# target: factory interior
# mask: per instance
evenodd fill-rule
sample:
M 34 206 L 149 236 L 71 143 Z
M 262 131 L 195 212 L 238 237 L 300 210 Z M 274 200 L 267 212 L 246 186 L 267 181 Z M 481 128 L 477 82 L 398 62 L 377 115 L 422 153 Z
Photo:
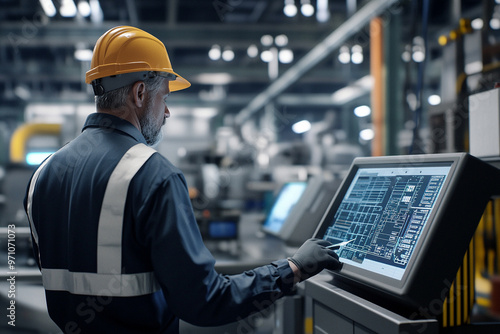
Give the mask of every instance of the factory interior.
M 500 325 L 500 182 L 496 183 L 500 157 L 500 0 L 209 0 L 0 0 L 0 333 L 42 334 L 65 333 L 49 318 L 40 271 L 33 254 L 30 225 L 23 204 L 28 183 L 42 161 L 79 135 L 88 115 L 96 111 L 92 86 L 84 83 L 97 39 L 106 31 L 120 25 L 139 27 L 164 42 L 174 70 L 192 83 L 190 88 L 170 94 L 167 104 L 171 114 L 162 129 L 164 139 L 154 148 L 182 171 L 187 182 L 192 208 L 205 244 L 216 259 L 215 268 L 221 275 L 234 275 L 293 255 L 303 242 L 312 237 L 355 242 L 339 247 L 340 260 L 347 259 L 339 274 L 327 270 L 297 285 L 295 294 L 280 299 L 247 318 L 223 326 L 201 327 L 180 320 L 180 334 L 227 333 L 284 334 L 341 333 L 499 333 Z M 413 173 L 415 168 L 431 168 L 435 174 L 446 164 L 446 179 L 431 175 L 428 187 L 420 196 L 431 197 L 429 187 L 437 187 L 427 209 L 413 204 L 409 225 L 422 227 L 423 233 L 413 227 L 414 241 L 398 233 L 412 248 L 396 266 L 402 277 L 389 279 L 360 265 L 362 233 L 335 239 L 336 210 L 345 210 L 354 188 L 360 186 L 357 170 L 386 168 Z M 296 197 L 282 213 L 276 212 L 287 191 Z M 345 220 L 364 219 L 364 212 Z M 445 258 L 443 269 L 434 258 Z

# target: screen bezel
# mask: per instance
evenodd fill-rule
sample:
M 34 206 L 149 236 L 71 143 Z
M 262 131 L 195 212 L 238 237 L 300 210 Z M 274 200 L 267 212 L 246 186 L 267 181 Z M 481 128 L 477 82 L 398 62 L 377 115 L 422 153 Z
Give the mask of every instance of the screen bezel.
M 294 204 L 298 203 L 306 191 L 308 185 L 308 181 L 292 181 L 284 183 L 281 187 L 280 190 L 276 196 L 270 209 L 268 214 L 262 224 L 261 228 L 263 232 L 274 235 L 279 237 L 285 223 L 287 217 L 284 218 L 279 230 L 277 231 L 273 229 L 266 225 L 272 215 L 273 211 L 276 207 L 284 193 L 287 188 L 288 187 L 293 184 L 299 184 L 303 185 L 302 191 L 297 200 Z M 292 212 L 293 208 L 290 209 L 288 215 Z
M 439 220 L 446 197 L 447 192 L 451 191 L 453 187 L 453 175 L 457 173 L 459 157 L 457 155 L 425 155 L 405 156 L 358 158 L 354 160 L 348 173 L 343 182 L 329 206 L 314 235 L 317 238 L 323 238 L 325 232 L 333 221 L 334 216 L 355 176 L 359 169 L 364 168 L 385 168 L 418 167 L 446 165 L 451 167 L 449 171 L 433 209 L 428 218 L 426 224 L 414 249 L 402 279 L 396 279 L 361 268 L 347 264 L 344 264 L 340 271 L 332 272 L 335 276 L 345 281 L 366 286 L 391 293 L 400 296 L 405 295 L 408 291 L 412 289 L 413 282 L 412 277 L 412 272 L 420 269 L 422 256 L 426 251 L 426 244 L 432 241 L 432 232 L 435 222 Z

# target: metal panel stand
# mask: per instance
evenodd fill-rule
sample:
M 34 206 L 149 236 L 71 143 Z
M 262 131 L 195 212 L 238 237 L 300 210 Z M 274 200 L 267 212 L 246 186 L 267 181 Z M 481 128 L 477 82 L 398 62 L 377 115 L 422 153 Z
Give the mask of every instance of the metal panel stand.
M 376 333 L 385 334 L 409 334 L 413 333 L 426 334 L 430 334 L 439 333 L 439 324 L 437 320 L 433 319 L 426 319 L 412 320 L 401 316 L 380 306 L 351 293 L 337 287 L 331 284 L 331 276 L 327 274 L 320 274 L 310 279 L 305 282 L 305 294 L 306 298 L 311 298 L 313 302 L 313 333 L 324 334 L 342 334 L 346 333 L 363 334 L 372 334 Z
M 303 302 L 304 298 L 299 295 L 294 295 L 285 297 L 284 297 L 276 302 L 275 315 L 276 318 L 275 327 L 272 334 L 301 334 L 304 332 L 303 309 L 304 311 Z

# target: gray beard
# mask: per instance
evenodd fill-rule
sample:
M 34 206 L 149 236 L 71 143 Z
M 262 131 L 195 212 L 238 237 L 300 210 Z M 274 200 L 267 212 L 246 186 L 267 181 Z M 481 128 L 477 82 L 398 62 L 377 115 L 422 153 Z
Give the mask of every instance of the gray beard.
M 145 113 L 145 116 L 139 120 L 141 128 L 141 132 L 146 141 L 147 145 L 151 147 L 155 147 L 162 140 L 163 134 L 161 130 L 161 125 L 159 128 L 157 125 L 157 121 L 153 117 L 148 107 Z

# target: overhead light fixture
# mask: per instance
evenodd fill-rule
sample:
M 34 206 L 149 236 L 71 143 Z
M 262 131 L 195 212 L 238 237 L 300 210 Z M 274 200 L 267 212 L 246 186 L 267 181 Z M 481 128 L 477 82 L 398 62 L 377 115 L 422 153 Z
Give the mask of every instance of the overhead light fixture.
M 284 64 L 288 64 L 292 62 L 293 62 L 294 56 L 293 51 L 290 49 L 283 49 L 279 51 L 278 56 L 279 61 Z
M 73 0 L 62 0 L 61 5 L 59 9 L 59 11 L 62 17 L 75 17 L 77 13 L 77 8 Z
M 279 47 L 283 47 L 287 45 L 288 43 L 288 37 L 284 34 L 280 34 L 274 38 L 274 43 Z
M 419 36 L 415 36 L 413 40 L 412 54 L 412 58 L 416 63 L 423 62 L 425 59 L 425 52 L 424 39 Z
M 433 94 L 428 97 L 428 103 L 431 105 L 439 105 L 441 102 L 441 97 L 439 95 Z
M 197 118 L 209 119 L 210 118 L 215 117 L 218 113 L 217 109 L 216 108 L 204 107 L 200 107 L 196 108 L 193 108 L 192 111 L 192 115 Z
M 316 6 L 317 8 L 316 14 L 316 18 L 318 22 L 326 22 L 328 21 L 330 17 L 330 13 L 328 7 L 328 0 L 317 0 Z
M 218 73 L 201 73 L 194 77 L 194 81 L 196 81 L 201 84 L 210 85 L 210 84 L 217 85 L 224 85 L 230 83 L 233 79 L 233 77 L 228 73 L 224 72 L 220 72 Z
M 79 14 L 83 17 L 89 17 L 91 13 L 91 9 L 89 4 L 87 1 L 83 0 L 81 1 L 79 1 L 77 6 Z
M 54 17 L 55 16 L 57 12 L 52 0 L 41 0 L 39 1 L 46 16 L 50 17 Z
M 406 63 L 410 62 L 411 60 L 411 45 L 409 44 L 408 43 L 405 47 L 405 52 L 404 50 L 401 56 L 402 60 Z
M 481 18 L 477 18 L 471 21 L 471 27 L 476 30 L 481 30 L 483 28 L 484 24 L 483 20 Z
M 310 122 L 306 120 L 302 120 L 292 125 L 292 131 L 296 133 L 297 134 L 301 134 L 306 132 L 310 130 L 311 128 L 312 127 Z
M 361 64 L 363 61 L 363 50 L 361 46 L 359 45 L 354 45 L 351 49 L 352 54 L 351 55 L 351 59 L 352 63 L 357 64 Z
M 358 117 L 362 118 L 363 117 L 369 116 L 371 113 L 371 109 L 370 107 L 366 105 L 361 105 L 363 106 L 359 106 L 354 109 L 354 114 Z
M 271 50 L 265 50 L 261 53 L 260 57 L 262 61 L 267 63 L 271 62 L 274 58 L 273 54 Z
M 340 48 L 339 53 L 338 59 L 340 63 L 344 64 L 348 64 L 350 61 L 351 57 L 349 47 L 344 45 Z
M 220 59 L 222 54 L 221 49 L 222 48 L 218 45 L 213 45 L 209 51 L 208 55 L 211 60 L 216 61 Z
M 309 17 L 313 15 L 315 11 L 315 10 L 310 1 L 311 0 L 301 0 L 301 12 L 305 17 Z
M 295 1 L 293 0 L 285 0 L 284 4 L 284 8 L 283 10 L 284 14 L 288 17 L 293 17 L 297 15 L 298 10 L 295 4 Z
M 274 40 L 272 36 L 267 34 L 261 37 L 260 41 L 262 45 L 268 47 L 272 45 Z
M 365 130 L 361 130 L 359 134 L 360 139 L 367 141 L 369 141 L 373 139 L 374 137 L 374 133 L 373 129 L 363 129 Z
M 489 24 L 491 28 L 491 29 L 496 30 L 500 29 L 500 19 L 494 17 L 490 20 Z
M 258 56 L 259 51 L 257 46 L 254 43 L 247 48 L 247 54 L 250 58 L 254 58 Z
M 231 48 L 227 47 L 226 47 L 222 53 L 222 59 L 227 62 L 229 62 L 233 60 L 235 56 L 234 52 Z
M 77 49 L 76 51 L 75 49 L 74 55 L 75 59 L 81 61 L 91 61 L 93 53 L 92 50 L 88 49 Z

